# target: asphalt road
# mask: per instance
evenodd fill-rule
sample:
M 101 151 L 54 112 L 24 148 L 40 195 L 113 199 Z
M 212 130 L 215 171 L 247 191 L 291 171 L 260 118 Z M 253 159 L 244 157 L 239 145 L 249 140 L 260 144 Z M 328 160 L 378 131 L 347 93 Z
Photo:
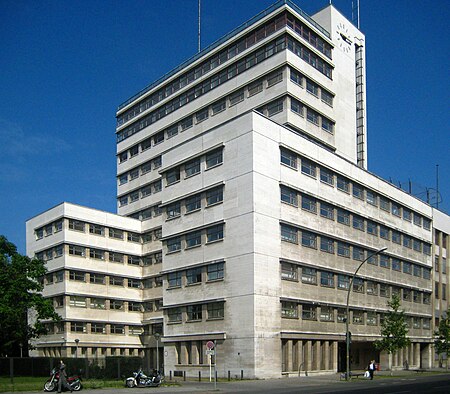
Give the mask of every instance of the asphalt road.
M 214 391 L 214 384 L 207 382 L 180 382 L 180 386 L 173 386 L 154 388 L 83 390 L 80 394 L 149 394 L 202 393 L 209 393 L 213 392 L 223 393 L 250 394 L 283 393 L 287 394 L 302 393 L 314 394 L 325 393 L 391 394 L 450 393 L 450 373 L 427 376 L 422 376 L 411 373 L 397 378 L 377 377 L 372 381 L 364 379 L 356 379 L 350 382 L 339 381 L 336 375 L 326 376 L 290 378 L 266 380 L 244 381 L 225 382 L 216 384 L 218 390 Z M 38 392 L 26 392 L 30 394 L 35 394 Z

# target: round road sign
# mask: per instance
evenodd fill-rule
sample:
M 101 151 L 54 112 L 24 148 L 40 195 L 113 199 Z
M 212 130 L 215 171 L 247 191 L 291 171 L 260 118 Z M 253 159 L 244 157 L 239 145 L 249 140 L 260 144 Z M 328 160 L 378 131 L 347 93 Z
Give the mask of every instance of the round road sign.
M 215 348 L 213 347 L 215 346 L 213 341 L 208 341 L 206 344 L 207 349 L 211 350 L 211 349 Z

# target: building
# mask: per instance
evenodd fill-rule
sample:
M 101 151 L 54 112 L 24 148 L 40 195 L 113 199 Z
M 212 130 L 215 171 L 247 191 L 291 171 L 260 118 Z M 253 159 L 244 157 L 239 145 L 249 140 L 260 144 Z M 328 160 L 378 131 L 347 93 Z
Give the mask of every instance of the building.
M 268 8 L 122 104 L 117 111 L 117 149 L 118 215 L 64 203 L 27 221 L 27 253 L 45 259 L 50 272 L 45 279 L 45 296 L 52 297 L 64 320 L 61 325 L 50 324 L 50 334 L 38 341 L 36 354 L 101 356 L 114 355 L 141 355 L 155 363 L 155 333 L 163 333 L 160 356 L 166 371 L 194 376 L 209 369 L 205 348 L 206 341 L 216 341 L 219 376 L 244 374 L 248 377 L 269 378 L 302 371 L 324 373 L 344 369 L 346 297 L 350 277 L 361 262 L 367 260 L 353 286 L 350 303 L 351 353 L 353 368 L 365 367 L 371 357 L 381 361 L 383 367 L 432 366 L 432 319 L 433 211 L 430 206 L 367 171 L 365 75 L 365 36 L 331 5 L 310 17 L 289 0 L 283 0 Z M 400 294 L 410 327 L 411 347 L 391 357 L 375 352 L 371 343 L 379 336 L 380 324 L 387 310 L 387 301 L 392 293 Z M 441 213 L 441 229 L 449 224 L 448 216 Z

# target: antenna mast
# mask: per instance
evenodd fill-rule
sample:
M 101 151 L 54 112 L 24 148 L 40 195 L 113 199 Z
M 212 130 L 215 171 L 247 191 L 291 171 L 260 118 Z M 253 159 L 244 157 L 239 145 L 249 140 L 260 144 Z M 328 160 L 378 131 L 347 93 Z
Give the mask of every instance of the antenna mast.
M 360 29 L 360 14 L 359 9 L 360 9 L 359 5 L 359 0 L 354 0 L 356 1 L 352 1 L 352 21 L 355 26 L 357 26 L 358 29 Z

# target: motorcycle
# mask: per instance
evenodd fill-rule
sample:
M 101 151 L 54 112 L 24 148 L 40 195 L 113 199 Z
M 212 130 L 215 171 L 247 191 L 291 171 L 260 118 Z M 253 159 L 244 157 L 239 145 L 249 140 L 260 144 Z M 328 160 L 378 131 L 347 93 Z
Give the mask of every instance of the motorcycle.
M 58 388 L 59 374 L 60 374 L 59 369 L 55 368 L 53 368 L 50 374 L 50 377 L 44 385 L 44 391 L 49 392 L 54 391 Z M 82 390 L 81 377 L 77 376 L 70 376 L 72 377 L 67 377 L 67 381 L 73 391 L 78 391 Z
M 159 387 L 164 379 L 159 371 L 153 370 L 152 375 L 147 377 L 140 368 L 137 372 L 133 372 L 133 377 L 127 378 L 125 382 L 125 386 L 129 388 L 138 387 Z

